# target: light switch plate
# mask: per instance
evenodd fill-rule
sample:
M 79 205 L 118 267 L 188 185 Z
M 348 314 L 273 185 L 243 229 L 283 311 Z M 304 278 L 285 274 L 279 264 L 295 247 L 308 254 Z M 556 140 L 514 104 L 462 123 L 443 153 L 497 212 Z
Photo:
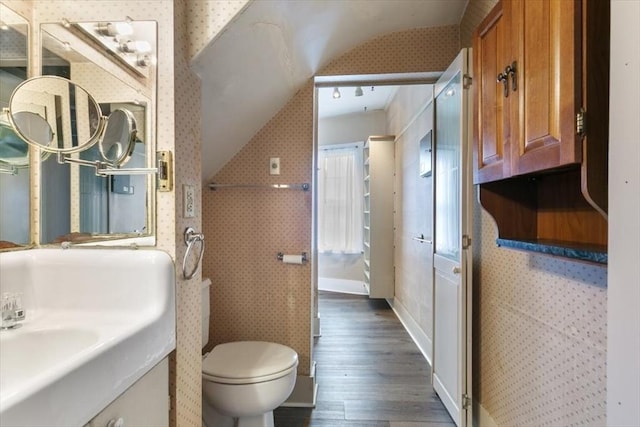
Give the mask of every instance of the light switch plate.
M 280 175 L 280 158 L 278 157 L 274 157 L 270 158 L 270 175 Z
M 192 185 L 183 184 L 183 218 L 190 218 L 195 217 L 195 193 Z

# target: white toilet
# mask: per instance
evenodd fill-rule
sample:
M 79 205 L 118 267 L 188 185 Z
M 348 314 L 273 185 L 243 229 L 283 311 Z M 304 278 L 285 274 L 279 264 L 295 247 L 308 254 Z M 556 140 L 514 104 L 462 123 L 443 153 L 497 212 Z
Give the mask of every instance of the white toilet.
M 288 347 L 280 344 L 258 341 L 242 341 L 219 344 L 203 357 L 202 364 L 203 412 L 203 427 L 224 427 L 228 426 L 247 427 L 274 427 L 273 410 L 282 404 L 290 395 L 295 385 L 298 360 L 297 352 Z M 209 298 L 210 279 L 204 279 L 202 283 L 202 346 L 204 347 L 208 341 L 210 311 Z

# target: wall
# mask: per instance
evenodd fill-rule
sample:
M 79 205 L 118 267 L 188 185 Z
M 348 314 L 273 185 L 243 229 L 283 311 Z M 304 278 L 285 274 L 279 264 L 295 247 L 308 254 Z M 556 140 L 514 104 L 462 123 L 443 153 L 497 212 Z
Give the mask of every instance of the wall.
M 433 244 L 416 242 L 415 237 L 422 236 L 427 240 L 433 240 L 433 176 L 420 177 L 420 141 L 433 127 L 433 85 L 402 86 L 391 103 L 387 112 L 387 133 L 396 135 L 395 162 L 395 212 L 394 221 L 395 233 L 394 252 L 395 274 L 395 296 L 391 304 L 430 362 L 433 336 L 433 282 L 432 267 Z
M 474 208 L 473 252 L 474 256 L 474 345 L 473 388 L 474 400 L 481 405 L 480 410 L 498 425 L 566 425 L 575 424 L 606 425 L 607 268 L 500 248 L 495 245 L 497 234 L 495 223 L 476 201 Z M 465 34 L 464 45 L 471 46 L 467 37 L 487 12 L 491 2 L 471 0 L 461 23 L 461 34 Z
M 203 225 L 206 235 L 216 237 L 210 240 L 204 263 L 203 274 L 212 278 L 212 285 L 210 344 L 236 339 L 256 338 L 276 341 L 289 345 L 300 354 L 299 375 L 309 375 L 312 356 L 311 323 L 314 307 L 315 292 L 312 288 L 311 266 L 283 265 L 275 260 L 277 251 L 296 253 L 303 251 L 311 252 L 311 194 L 294 191 L 230 189 L 203 192 Z M 313 146 L 313 83 L 311 79 L 248 143 L 212 180 L 221 183 L 272 183 L 311 182 Z M 458 52 L 458 30 L 457 25 L 395 33 L 374 39 L 333 60 L 318 74 L 325 75 L 371 74 L 444 70 Z M 268 159 L 273 156 L 281 157 L 282 176 L 273 177 L 268 176 Z
M 365 141 L 371 135 L 385 135 L 385 120 L 386 114 L 384 110 L 377 110 L 364 113 L 358 113 L 319 119 L 318 124 L 318 146 Z M 359 254 L 340 254 L 318 253 L 318 276 L 321 277 L 362 281 L 364 269 L 363 256 Z M 363 144 L 360 144 L 361 152 Z
M 251 2 L 250 0 L 217 0 L 215 1 L 187 1 L 185 5 L 188 25 L 186 29 L 189 42 L 189 55 L 192 60 L 209 44 L 213 42 L 222 33 L 235 17 L 242 13 Z
M 631 2 L 623 0 L 612 0 L 611 5 L 611 54 L 609 182 L 609 249 L 607 363 L 609 367 L 607 379 L 607 424 L 613 426 L 640 426 L 640 286 L 638 286 L 640 274 L 640 201 L 640 170 L 638 166 L 640 155 L 638 140 L 640 132 L 640 81 L 640 28 L 637 24 L 637 18 L 640 14 L 640 2 Z

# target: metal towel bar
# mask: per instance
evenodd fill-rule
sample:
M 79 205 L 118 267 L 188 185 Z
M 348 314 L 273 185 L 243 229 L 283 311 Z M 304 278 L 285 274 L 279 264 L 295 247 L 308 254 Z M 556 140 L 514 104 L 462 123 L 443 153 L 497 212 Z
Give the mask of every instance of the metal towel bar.
M 304 191 L 308 191 L 310 189 L 310 185 L 308 183 L 292 184 L 226 184 L 210 183 L 209 188 L 214 191 L 219 188 L 262 188 L 285 189 L 300 189 Z

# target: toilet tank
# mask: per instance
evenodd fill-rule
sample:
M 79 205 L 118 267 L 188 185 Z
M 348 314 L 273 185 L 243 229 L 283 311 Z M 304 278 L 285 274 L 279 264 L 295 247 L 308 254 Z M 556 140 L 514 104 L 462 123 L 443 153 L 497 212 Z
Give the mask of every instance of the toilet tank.
M 204 348 L 208 342 L 209 336 L 210 309 L 210 291 L 211 281 L 209 278 L 205 278 L 202 280 L 201 291 L 202 325 L 202 348 Z

